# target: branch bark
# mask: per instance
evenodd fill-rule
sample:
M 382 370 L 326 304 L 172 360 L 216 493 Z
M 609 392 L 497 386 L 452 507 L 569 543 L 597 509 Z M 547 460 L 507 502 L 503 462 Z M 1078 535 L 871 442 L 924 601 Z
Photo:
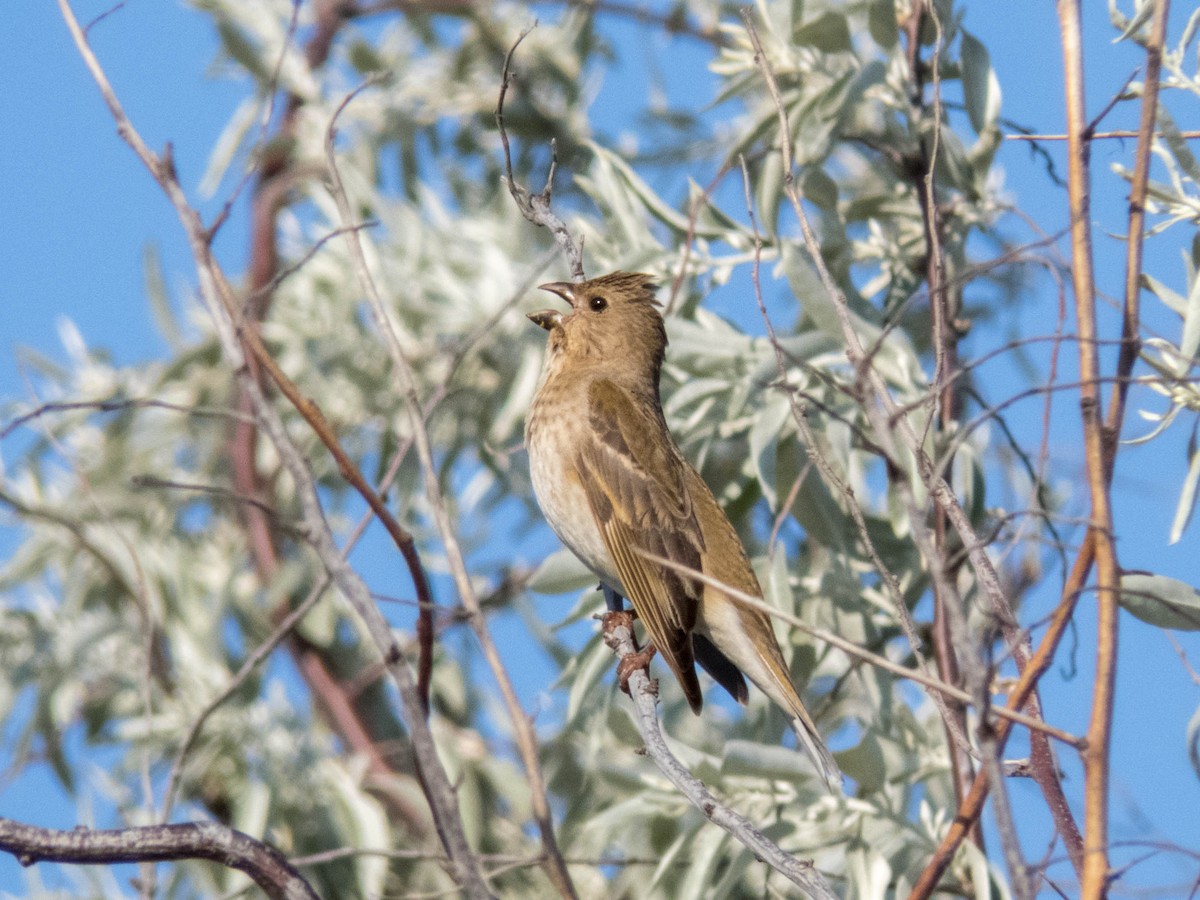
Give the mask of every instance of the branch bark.
M 244 872 L 273 900 L 319 900 L 317 894 L 294 866 L 276 849 L 243 833 L 215 823 L 195 823 L 160 825 L 111 830 L 98 830 L 80 827 L 66 831 L 41 828 L 0 817 L 0 849 L 14 855 L 23 867 L 43 861 L 89 865 L 205 859 Z

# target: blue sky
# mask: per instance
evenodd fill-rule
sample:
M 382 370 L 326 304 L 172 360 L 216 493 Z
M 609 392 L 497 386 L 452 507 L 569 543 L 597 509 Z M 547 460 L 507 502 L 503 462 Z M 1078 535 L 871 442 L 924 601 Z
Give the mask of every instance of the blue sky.
M 169 288 L 184 296 L 195 278 L 175 214 L 127 147 L 121 143 L 52 3 L 17 3 L 0 31 L 0 112 L 6 137 L 0 144 L 0 166 L 8 175 L 0 188 L 0 398 L 26 398 L 23 347 L 62 361 L 57 323 L 69 316 L 87 340 L 127 364 L 168 352 L 147 311 L 141 257 L 147 243 L 160 248 Z M 1124 615 L 1113 771 L 1113 839 L 1163 837 L 1200 849 L 1200 784 L 1186 757 L 1185 727 L 1200 703 L 1200 687 L 1192 683 L 1164 634 Z M 130 115 L 152 147 L 171 141 L 182 182 L 194 190 L 217 136 L 243 93 L 240 84 L 206 77 L 217 43 L 205 18 L 174 2 L 133 0 L 94 30 L 93 43 Z M 1053 4 L 1040 0 L 975 0 L 966 4 L 965 25 L 987 44 L 1004 92 L 1004 115 L 1042 132 L 1062 131 L 1061 69 Z M 1114 493 L 1122 563 L 1200 584 L 1196 526 L 1173 548 L 1165 543 L 1184 466 L 1185 427 L 1179 422 L 1161 442 L 1123 450 L 1118 466 Z M 1107 171 L 1114 161 L 1128 161 L 1132 141 L 1097 144 L 1093 156 L 1098 277 L 1103 291 L 1117 297 L 1122 276 L 1123 245 L 1111 236 L 1123 227 L 1125 187 Z M 1132 44 L 1115 45 L 1103 3 L 1087 4 L 1088 110 L 1098 110 L 1142 61 Z M 1054 723 L 1080 734 L 1087 729 L 1094 640 L 1088 596 L 1080 615 L 1077 675 L 1065 678 L 1061 664 L 1045 683 L 1047 713 Z M 1000 153 L 1008 190 L 1047 232 L 1066 226 L 1064 195 L 1030 159 L 1026 144 L 1010 144 Z M 55 792 L 44 772 L 14 784 L 0 783 L 0 813 L 42 824 L 73 825 L 72 807 L 43 800 Z M 1068 478 L 1082 451 L 1073 401 L 1057 400 L 1052 458 Z M 638 85 L 636 54 L 600 88 L 595 107 L 598 121 L 618 118 L 624 93 Z M 1183 289 L 1179 248 L 1191 233 L 1151 242 L 1146 263 L 1178 291 Z M 1162 854 L 1129 874 L 1132 883 L 1172 884 L 1195 873 L 1195 864 Z M 234 218 L 217 245 L 229 271 L 241 269 L 243 221 Z M 1179 321 L 1145 298 L 1148 327 L 1177 338 Z M 1048 279 L 1040 279 L 1026 311 L 1032 322 L 1057 300 Z M 1031 785 L 1013 785 L 1017 813 L 1038 810 L 1042 800 Z M 21 891 L 20 872 L 13 861 L 0 857 L 0 890 Z M 1200 667 L 1200 641 L 1195 634 L 1179 634 L 1193 664 Z M 1034 435 L 1040 427 L 1040 403 L 1017 423 Z M 1083 772 L 1067 761 L 1068 793 L 1077 797 Z M 1119 108 L 1104 126 L 1134 127 L 1133 114 Z M 1195 104 L 1176 108 L 1177 122 L 1196 127 Z M 107 2 L 77 4 L 83 21 L 107 8 Z M 520 687 L 530 704 L 546 684 L 532 679 Z M 518 551 L 531 558 L 548 545 L 544 535 Z M 1049 144 L 1060 172 L 1065 172 L 1065 144 Z M 0 451 L 10 463 L 22 438 L 14 437 Z M 13 547 L 13 535 L 0 528 L 0 553 Z M 1054 598 L 1049 590 L 1032 601 L 1048 609 Z M 1101 329 L 1115 335 L 1113 313 L 1107 313 Z M 1127 437 L 1142 428 L 1131 409 Z M 620 27 L 614 36 L 640 34 L 631 27 Z M 201 203 L 210 218 L 216 201 Z

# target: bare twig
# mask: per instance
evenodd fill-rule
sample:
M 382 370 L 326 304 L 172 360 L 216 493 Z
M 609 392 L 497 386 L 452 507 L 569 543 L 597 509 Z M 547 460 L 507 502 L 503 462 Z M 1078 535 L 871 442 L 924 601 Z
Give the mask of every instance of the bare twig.
M 110 830 L 97 830 L 79 827 L 69 830 L 44 829 L 0 817 L 0 849 L 13 854 L 24 867 L 43 861 L 89 865 L 134 862 L 206 859 L 244 872 L 270 897 L 276 900 L 318 900 L 318 896 L 296 868 L 276 848 L 218 823 L 196 823 L 159 825 Z
M 1110 485 L 1129 386 L 1128 378 L 1139 355 L 1140 299 L 1146 209 L 1145 205 L 1149 187 L 1149 170 L 1154 141 L 1153 130 L 1157 120 L 1159 85 L 1170 0 L 1158 0 L 1154 9 L 1149 40 L 1146 46 L 1147 59 L 1140 114 L 1137 149 L 1132 173 L 1129 200 L 1126 266 L 1122 328 L 1122 345 L 1118 359 L 1116 384 L 1110 395 L 1104 430 L 1106 440 L 1105 455 L 1105 478 Z
M 957 701 L 968 704 L 973 702 L 972 695 L 958 687 L 950 685 L 924 673 L 910 669 L 865 649 L 831 631 L 814 626 L 791 614 L 773 607 L 762 599 L 740 590 L 700 571 L 635 548 L 637 554 L 661 566 L 686 574 L 691 578 L 720 590 L 735 601 L 763 612 L 876 667 L 929 688 Z M 1049 724 L 1040 719 L 1007 708 L 990 706 L 987 711 L 994 712 L 999 717 L 1025 726 L 1077 749 L 1086 747 L 1086 740 Z
M 791 391 L 785 391 L 792 415 L 803 437 L 811 463 L 815 463 L 827 483 L 843 496 L 846 508 L 854 522 L 864 548 L 880 576 L 893 605 L 895 613 L 922 675 L 928 676 L 928 667 L 923 651 L 923 644 L 895 576 L 880 557 L 853 489 L 835 470 L 820 448 L 805 411 Z M 787 383 L 787 370 L 783 352 L 762 296 L 758 253 L 761 243 L 757 221 L 750 195 L 749 172 L 742 158 L 743 188 L 749 217 L 754 231 L 756 256 L 751 273 L 756 301 L 775 355 L 777 370 L 783 384 Z M 966 734 L 940 693 L 934 692 L 931 697 L 956 747 L 967 755 L 974 753 Z
M 809 863 L 803 862 L 786 852 L 759 831 L 750 821 L 718 800 L 705 785 L 692 775 L 667 746 L 657 718 L 657 683 L 650 679 L 643 667 L 629 672 L 628 686 L 636 715 L 635 721 L 645 743 L 647 753 L 663 773 L 681 793 L 711 821 L 724 829 L 761 859 L 811 896 L 820 900 L 834 900 L 834 895 L 821 875 Z M 604 641 L 622 661 L 636 653 L 630 615 L 626 613 L 609 613 L 604 618 Z
M 246 657 L 238 671 L 231 677 L 225 687 L 210 699 L 193 721 L 176 752 L 164 791 L 159 823 L 165 823 L 170 815 L 187 758 L 209 717 L 235 693 L 245 681 L 278 646 L 317 603 L 331 584 L 327 571 L 311 589 L 307 597 L 278 622 L 270 635 Z M 362 516 L 340 551 L 342 559 L 347 559 L 374 516 L 369 511 Z M 409 448 L 409 443 L 397 449 L 380 485 L 380 490 L 385 491 L 394 478 Z M 410 810 L 405 818 L 411 824 L 419 819 L 415 810 Z
M 1009 695 L 1007 709 L 1021 709 L 1035 689 L 1038 681 L 1049 668 L 1059 644 L 1071 621 L 1087 575 L 1092 552 L 1086 548 L 1092 541 L 1090 530 L 1085 539 L 1085 546 L 1069 576 L 1062 598 L 1051 619 L 1046 633 Z M 960 806 L 946 835 L 912 889 L 908 900 L 923 900 L 931 895 L 971 827 L 978 819 L 988 794 L 989 783 L 986 773 L 979 772 L 966 797 Z M 1060 829 L 1065 826 L 1073 830 L 1061 834 L 1077 872 L 1082 870 L 1082 840 L 1069 810 L 1051 810 Z M 998 722 L 996 728 L 996 754 L 1001 753 L 1010 730 L 1009 722 Z M 1065 805 L 1065 798 L 1054 797 L 1053 802 Z
M 802 205 L 792 170 L 792 151 L 786 109 L 770 66 L 762 49 L 749 11 L 742 14 L 756 52 L 756 59 L 780 118 L 780 146 L 783 152 L 784 192 L 789 199 L 818 277 L 834 306 L 842 333 L 846 355 L 868 392 L 864 408 L 879 445 L 894 459 L 897 437 L 914 461 L 923 486 L 958 534 L 970 560 L 979 587 L 1020 671 L 1029 663 L 1029 644 L 1017 621 L 987 551 L 949 484 L 932 462 L 907 416 L 896 416 L 896 404 L 877 370 L 872 366 L 853 321 L 845 295 L 837 285 L 824 262 L 816 237 Z M 913 486 L 901 477 L 896 482 L 909 512 L 913 537 L 946 599 L 945 609 L 951 614 L 951 628 L 956 642 L 965 647 L 969 639 L 956 585 L 946 579 L 943 561 L 925 521 L 925 510 L 917 503 Z M 1066 839 L 1074 826 L 1063 796 L 1058 771 L 1051 757 L 1034 754 L 1034 774 Z M 966 680 L 976 696 L 983 697 L 985 674 L 978 666 L 963 667 Z M 1040 717 L 1040 705 L 1034 693 L 1027 700 L 1031 712 Z
M 1066 134 L 1012 134 L 1004 136 L 1007 140 L 1022 141 L 1068 141 L 1070 136 Z M 1092 140 L 1121 138 L 1119 139 L 1141 138 L 1142 132 L 1140 128 L 1138 130 L 1117 130 L 1101 132 L 1095 132 L 1090 135 Z M 1200 139 L 1200 130 L 1188 130 L 1179 132 L 1179 136 L 1184 139 Z M 1155 132 L 1154 137 L 1161 137 L 1160 133 Z
M 34 408 L 16 417 L 0 430 L 0 440 L 4 440 L 16 430 L 28 423 L 51 413 L 81 410 L 91 410 L 97 412 L 113 412 L 144 408 L 157 408 L 181 413 L 189 416 L 221 418 L 236 420 L 251 420 L 253 418 L 228 409 L 213 407 L 186 406 L 150 398 L 79 401 L 57 401 L 41 403 Z
M 566 257 L 575 281 L 582 281 L 584 277 L 582 241 L 576 241 L 565 224 L 551 209 L 551 199 L 554 177 L 557 165 L 557 153 L 555 141 L 551 141 L 552 160 L 549 169 L 545 186 L 540 193 L 534 194 L 518 182 L 513 174 L 510 144 L 504 120 L 504 102 L 510 86 L 516 77 L 511 68 L 513 58 L 518 47 L 537 23 L 520 34 L 506 55 L 502 73 L 502 80 L 495 114 L 495 118 L 504 150 L 505 180 L 511 196 L 525 219 L 535 225 L 549 229 Z
M 934 444 L 942 444 L 946 435 L 954 433 L 961 408 L 961 388 L 957 319 L 961 287 L 947 278 L 947 256 L 943 243 L 943 219 L 936 184 L 944 115 L 941 85 L 941 61 L 944 33 L 935 2 L 912 3 L 909 40 L 911 100 L 914 109 L 917 152 L 901 173 L 911 179 L 919 200 L 927 262 L 926 271 L 930 312 L 930 340 L 934 349 L 935 363 L 932 385 L 935 414 L 927 416 L 922 442 L 936 425 L 938 432 Z M 946 568 L 941 577 L 932 579 L 933 609 L 931 641 L 938 674 L 943 681 L 958 684 L 961 679 L 959 655 L 971 651 L 955 641 L 956 611 L 946 609 L 954 600 L 941 587 L 957 580 L 962 557 L 946 557 L 947 529 L 946 515 L 938 509 L 934 518 L 934 542 Z M 963 746 L 962 734 L 966 727 L 965 709 L 940 709 L 946 731 L 956 803 L 964 798 L 974 774 L 971 751 Z M 932 88 L 932 110 L 926 107 L 919 38 L 924 19 L 933 23 L 935 38 L 928 66 Z M 982 829 L 975 828 L 971 836 L 978 847 L 984 848 Z M 927 119 L 931 119 L 930 138 L 925 139 Z

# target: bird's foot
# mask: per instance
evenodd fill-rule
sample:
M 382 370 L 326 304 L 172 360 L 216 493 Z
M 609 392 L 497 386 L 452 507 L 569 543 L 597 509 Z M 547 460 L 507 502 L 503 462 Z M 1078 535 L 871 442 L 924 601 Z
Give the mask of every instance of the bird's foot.
M 638 650 L 632 622 L 638 617 L 633 609 L 615 611 L 611 610 L 597 617 L 601 620 L 605 643 L 619 655 L 624 652 L 618 662 L 617 673 L 619 686 L 625 693 L 630 694 L 628 680 L 632 673 L 640 669 L 649 673 L 649 664 L 656 651 L 652 643 Z M 618 634 L 617 629 L 627 629 L 628 639 Z M 651 678 L 651 685 L 655 684 Z
M 632 609 L 608 610 L 593 617 L 600 620 L 602 628 L 602 633 L 607 634 L 617 627 L 627 627 L 633 636 L 633 622 L 638 618 L 636 611 Z
M 629 678 L 635 671 L 642 670 L 649 676 L 649 664 L 656 652 L 655 647 L 649 643 L 646 647 L 628 655 L 619 660 L 617 667 L 617 675 L 619 687 L 627 694 L 631 694 L 628 682 Z

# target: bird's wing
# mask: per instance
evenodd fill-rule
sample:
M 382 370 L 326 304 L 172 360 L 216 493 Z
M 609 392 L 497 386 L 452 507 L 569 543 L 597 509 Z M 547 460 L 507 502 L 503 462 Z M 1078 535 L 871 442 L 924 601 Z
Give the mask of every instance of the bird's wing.
M 590 385 L 588 398 L 589 438 L 582 446 L 575 462 L 593 514 L 628 595 L 659 653 L 677 676 L 694 711 L 703 705 L 695 671 L 691 632 L 696 620 L 701 590 L 695 581 L 644 558 L 634 548 L 700 570 L 705 543 L 687 489 L 687 465 L 674 445 L 658 410 L 634 399 L 627 391 L 609 380 L 599 380 Z

